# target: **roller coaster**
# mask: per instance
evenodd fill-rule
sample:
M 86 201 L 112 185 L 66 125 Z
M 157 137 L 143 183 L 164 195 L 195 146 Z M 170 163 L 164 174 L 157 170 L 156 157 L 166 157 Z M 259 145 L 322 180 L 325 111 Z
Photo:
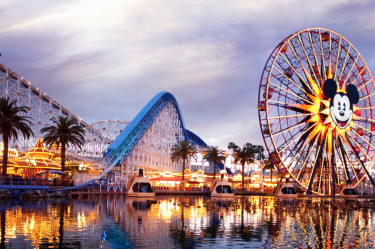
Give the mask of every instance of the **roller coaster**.
M 18 150 L 25 151 L 35 144 L 36 140 L 41 136 L 40 129 L 50 123 L 50 118 L 62 115 L 73 117 L 86 131 L 86 145 L 81 149 L 72 147 L 67 153 L 94 161 L 96 161 L 102 171 L 96 178 L 77 186 L 64 188 L 66 190 L 81 188 L 96 188 L 100 191 L 123 191 L 130 176 L 141 167 L 146 172 L 165 170 L 172 171 L 181 171 L 181 164 L 172 163 L 169 154 L 171 147 L 181 140 L 187 140 L 198 146 L 203 147 L 207 146 L 205 142 L 195 134 L 185 128 L 180 108 L 176 99 L 171 93 L 161 92 L 151 99 L 135 118 L 130 122 L 115 120 L 108 120 L 90 125 L 26 80 L 4 65 L 0 63 L 0 96 L 16 99 L 19 106 L 27 106 L 29 110 L 27 114 L 33 120 L 32 127 L 35 136 L 30 138 L 10 141 L 10 145 Z

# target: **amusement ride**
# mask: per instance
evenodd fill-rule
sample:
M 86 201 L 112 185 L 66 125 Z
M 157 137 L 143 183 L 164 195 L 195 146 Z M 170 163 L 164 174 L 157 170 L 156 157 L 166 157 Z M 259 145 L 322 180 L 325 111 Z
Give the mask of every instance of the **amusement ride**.
M 375 187 L 371 172 L 373 166 L 375 143 L 374 139 L 375 123 L 373 112 L 375 100 L 375 85 L 369 69 L 357 49 L 346 39 L 339 34 L 331 30 L 322 28 L 308 28 L 291 35 L 279 43 L 268 58 L 261 77 L 258 99 L 258 109 L 260 126 L 265 144 L 273 163 L 285 177 L 289 177 L 298 184 L 301 191 L 322 195 L 336 195 L 344 188 L 353 188 L 368 178 Z

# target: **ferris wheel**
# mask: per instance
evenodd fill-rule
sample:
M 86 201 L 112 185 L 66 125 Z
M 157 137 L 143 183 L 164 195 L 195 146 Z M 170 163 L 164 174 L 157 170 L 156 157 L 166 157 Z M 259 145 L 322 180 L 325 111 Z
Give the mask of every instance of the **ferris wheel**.
M 367 177 L 375 185 L 371 176 L 375 147 L 375 122 L 373 114 L 375 103 L 375 85 L 367 65 L 355 47 L 346 39 L 334 31 L 321 28 L 312 28 L 302 30 L 284 39 L 273 51 L 265 65 L 260 83 L 258 102 L 259 119 L 264 141 L 274 163 L 282 173 L 289 175 L 305 190 L 316 194 L 325 195 L 336 194 L 337 188 L 345 184 L 356 186 Z

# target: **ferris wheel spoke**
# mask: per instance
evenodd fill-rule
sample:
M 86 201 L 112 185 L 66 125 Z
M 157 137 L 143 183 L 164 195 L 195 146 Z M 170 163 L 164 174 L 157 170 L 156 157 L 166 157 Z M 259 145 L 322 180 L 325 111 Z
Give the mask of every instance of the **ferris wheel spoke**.
M 366 67 L 364 66 L 362 67 L 361 68 L 361 69 L 355 77 L 353 81 L 350 83 L 354 84 L 356 81 L 359 82 L 358 80 L 362 74 L 364 74 L 365 71 L 366 73 Z
M 296 174 L 296 170 L 295 172 L 297 166 L 300 166 L 299 170 L 300 172 L 303 167 L 304 163 L 305 162 L 307 158 L 305 158 L 302 152 L 303 152 L 303 147 L 305 147 L 305 144 L 301 143 L 300 143 L 299 147 L 295 149 L 295 154 L 293 158 L 293 162 L 292 160 L 291 163 L 289 163 L 287 167 L 288 171 L 292 173 L 294 175 Z M 300 180 L 299 178 L 296 179 Z
M 323 186 L 321 183 L 323 182 L 320 182 L 320 186 L 325 187 L 322 189 L 318 190 L 318 192 L 325 195 L 328 194 L 330 194 L 330 185 L 332 180 L 330 176 L 330 172 L 331 172 L 329 168 L 332 165 L 328 163 L 332 160 L 330 160 L 330 156 L 327 150 L 327 138 L 323 145 L 323 150 L 322 155 L 323 153 L 323 158 L 326 158 L 327 160 L 326 162 L 323 160 L 320 161 L 320 174 L 321 178 L 318 180 L 323 181 L 324 179 Z M 328 193 L 327 193 L 326 189 L 328 188 Z
M 344 73 L 347 61 L 348 56 L 349 58 L 350 45 L 348 49 L 346 52 L 346 54 L 343 65 L 341 68 L 340 77 L 338 79 L 339 81 L 342 80 L 343 73 Z
M 312 54 L 311 54 L 313 58 L 315 67 L 316 67 L 315 71 L 318 73 L 314 73 L 315 82 L 319 82 L 319 79 L 317 78 L 317 74 L 320 75 L 321 75 L 320 69 L 319 69 L 316 56 L 314 47 L 311 36 L 311 32 L 310 31 L 306 32 L 308 33 L 308 39 L 307 39 L 310 45 L 310 49 L 312 50 Z M 312 69 L 312 72 L 314 72 L 314 66 Z M 307 50 L 305 49 L 306 54 L 307 56 Z M 304 49 L 305 47 L 304 45 Z
M 353 159 L 352 161 L 349 155 L 349 152 L 345 148 L 343 145 L 343 151 L 346 156 L 347 160 L 348 159 L 351 170 L 353 173 L 355 177 L 357 182 L 359 181 L 359 177 L 354 167 L 355 162 L 353 162 Z
M 319 83 L 321 81 L 321 77 L 325 74 L 321 74 L 324 72 L 322 72 L 322 68 L 319 71 L 319 64 L 316 52 L 315 51 L 315 47 L 313 43 L 311 32 L 308 32 L 309 38 L 309 40 L 313 53 L 314 62 L 316 66 L 319 73 L 319 80 L 316 75 L 317 74 L 313 74 L 315 75 L 315 79 L 317 83 Z M 322 91 L 321 87 L 321 84 L 317 84 L 319 85 L 318 86 Z M 320 65 L 323 67 L 325 65 Z
M 364 137 L 358 134 L 358 133 L 354 131 L 354 132 L 357 136 L 359 138 L 365 142 L 365 143 L 373 149 L 375 150 L 375 146 L 373 146 L 370 142 L 363 138 Z M 367 131 L 368 130 L 363 127 L 358 125 L 356 125 L 362 129 Z
M 269 117 L 269 120 L 281 119 L 288 118 L 295 118 L 302 117 L 311 116 L 311 114 L 301 114 L 299 115 L 291 115 L 283 116 Z
M 320 171 L 320 173 L 318 177 L 319 178 L 317 190 L 318 193 L 322 193 L 323 185 L 322 187 L 323 183 L 322 185 L 323 177 L 323 173 L 321 172 L 324 172 L 321 166 Z M 325 176 L 324 177 L 325 179 Z
M 366 81 L 363 85 L 357 87 L 358 92 L 359 91 L 365 86 L 369 83 L 373 81 L 371 77 L 370 79 Z M 361 98 L 367 97 L 365 96 Z
M 357 164 L 359 164 L 361 166 L 363 165 L 362 162 L 361 158 L 360 160 L 359 151 L 358 154 L 354 147 L 351 143 L 350 141 L 349 144 L 351 150 L 355 157 Z M 352 168 L 356 175 L 357 181 L 358 183 L 361 179 L 360 178 L 362 177 L 358 176 L 357 172 L 354 168 L 354 164 L 352 162 Z M 355 144 L 358 149 L 358 143 L 348 134 L 347 133 L 347 137 L 350 137 Z M 364 153 L 362 149 L 359 150 L 363 153 Z M 348 140 L 349 142 L 349 138 L 347 138 Z M 364 155 L 366 155 L 365 153 Z
M 346 85 L 346 83 L 351 73 L 353 76 L 353 72 L 352 71 L 354 67 L 355 66 L 357 61 L 359 57 L 359 56 L 358 54 L 352 65 L 348 73 L 347 74 L 347 75 L 343 83 L 343 85 Z
M 292 105 L 289 103 L 282 102 L 274 100 L 268 100 L 268 104 L 271 105 L 283 108 L 287 110 L 292 110 L 297 112 L 304 113 L 307 111 L 297 106 L 293 105 Z M 312 112 L 311 114 L 313 114 Z
M 298 61 L 301 67 L 302 69 L 303 67 L 303 65 L 298 55 L 297 55 L 295 47 L 290 43 L 290 39 L 288 42 L 288 43 L 295 57 Z M 310 92 L 312 90 L 309 86 L 303 79 L 296 71 L 295 69 L 296 74 L 300 80 L 303 84 L 310 88 Z M 308 62 L 309 67 L 312 71 L 312 68 L 309 62 L 308 60 Z M 308 75 L 305 74 L 306 79 L 308 78 Z M 306 52 L 305 55 L 306 57 Z M 305 71 L 303 72 L 305 73 Z
M 312 104 L 313 104 L 312 102 L 304 98 L 303 98 L 299 95 L 293 92 L 291 92 L 271 82 L 268 83 L 273 86 L 278 88 L 279 89 L 283 92 L 289 93 L 291 95 L 298 98 L 307 103 Z
M 338 149 L 338 145 L 334 142 L 333 144 L 333 148 L 332 152 L 333 156 L 332 158 L 334 159 L 332 165 L 333 169 L 333 173 L 332 174 L 334 173 L 336 175 L 333 175 L 333 180 L 336 182 L 334 183 L 340 184 L 340 179 L 342 178 L 342 174 L 340 174 L 339 169 L 339 165 L 337 165 L 336 154 L 336 153 Z M 336 185 L 333 185 L 333 189 L 335 193 L 336 191 Z
M 354 143 L 356 147 L 357 148 L 361 151 L 360 152 L 362 152 L 363 155 L 366 155 L 366 153 L 362 148 L 362 146 L 355 140 L 357 139 L 355 139 L 349 134 L 346 135 L 349 136 L 352 140 Z M 359 154 L 359 151 L 357 154 L 357 150 L 356 152 L 354 147 L 353 153 L 355 153 L 359 157 L 358 153 Z M 363 140 L 367 143 L 367 142 L 364 138 Z M 361 137 L 360 135 L 359 137 Z
M 354 154 L 357 159 L 357 161 L 361 167 L 365 172 L 369 178 L 375 188 L 375 183 L 373 179 L 364 165 L 362 161 L 357 153 L 353 147 L 353 146 L 350 141 L 349 139 L 350 137 L 355 144 L 357 142 L 349 135 L 351 134 L 346 134 L 347 138 L 349 142 L 349 144 L 351 148 L 354 153 Z M 359 182 L 361 180 L 360 178 Z
M 371 99 L 369 98 L 375 95 L 375 92 L 369 95 L 366 95 L 360 98 L 359 97 L 359 101 L 361 101 L 365 99 L 366 98 Z
M 310 175 L 307 176 L 309 177 L 307 191 L 310 191 L 314 176 L 315 176 L 315 172 L 317 168 L 320 163 L 322 157 L 321 157 L 323 153 L 324 143 L 325 145 L 325 139 L 327 138 L 324 138 L 324 142 L 323 143 L 319 145 L 318 149 L 318 153 L 317 153 L 315 158 L 315 162 L 314 166 Z
M 286 129 L 284 129 L 274 133 L 273 134 L 275 137 L 284 133 L 285 132 L 289 131 L 300 126 L 305 125 L 306 125 L 305 123 L 301 122 L 299 123 L 298 123 L 289 127 Z
M 298 39 L 299 41 L 305 56 L 306 60 L 307 63 L 311 72 L 314 72 L 314 70 L 313 66 L 312 66 L 309 58 L 306 51 L 305 47 L 303 43 L 302 38 L 300 34 L 298 34 Z M 314 75 L 316 82 L 318 82 L 317 78 L 316 77 L 315 72 Z
M 344 156 L 345 151 L 343 147 L 343 144 L 341 139 L 339 137 L 338 142 L 338 147 L 337 151 L 340 158 L 344 165 L 344 170 L 347 182 L 348 180 L 349 182 L 349 184 L 351 184 L 351 180 L 349 174 L 348 167 L 345 155 Z
M 338 161 L 339 160 L 341 159 L 340 156 L 337 151 L 338 149 L 338 145 L 335 143 L 333 143 L 332 154 L 332 168 L 333 166 L 332 174 L 336 174 L 332 176 L 335 183 L 339 184 L 341 179 L 342 179 L 342 173 L 341 175 L 338 169 L 340 165 L 338 165 Z M 332 186 L 335 188 L 335 185 Z M 338 158 L 339 159 L 337 160 L 336 158 Z M 343 162 L 341 161 L 340 161 L 341 163 Z
M 328 74 L 327 73 L 325 67 L 325 62 L 324 64 L 325 58 L 325 54 L 323 48 L 323 44 L 321 30 L 319 30 L 319 36 L 320 46 L 321 60 L 321 64 L 322 70 L 320 71 L 322 71 L 324 76 Z M 329 58 L 328 56 L 327 58 Z M 322 76 L 321 78 L 323 78 Z
M 375 122 L 375 120 L 371 119 L 366 119 L 362 118 L 360 119 L 356 119 L 356 121 L 361 122 L 363 122 L 367 124 L 371 124 Z M 372 134 L 374 134 L 373 132 Z
M 328 32 L 329 36 L 328 38 L 329 40 L 329 61 L 330 63 L 331 64 L 332 58 L 332 42 L 331 35 L 332 35 L 330 31 Z M 331 74 L 332 72 L 333 74 L 331 66 L 333 65 L 331 65 L 330 65 L 331 70 Z M 332 78 L 332 75 L 330 75 L 330 78 Z
M 375 106 L 370 106 L 372 107 L 357 107 L 357 110 L 370 110 L 375 109 Z
M 337 50 L 336 59 L 335 68 L 333 74 L 333 78 L 335 81 L 339 80 L 335 77 L 337 77 L 337 73 L 339 60 L 341 51 L 341 40 L 342 40 L 340 36 L 338 43 L 338 47 Z
M 295 67 L 293 66 L 292 65 L 288 57 L 287 56 L 287 60 L 283 54 L 282 54 L 280 55 L 293 71 L 297 76 L 304 87 L 307 87 L 310 92 L 310 93 L 314 93 L 313 89 L 310 86 L 307 82 L 303 80 L 302 76 L 298 73 Z M 304 91 L 293 81 L 293 82 L 300 90 L 304 92 L 307 97 L 307 93 Z M 308 75 L 305 74 L 306 79 L 308 78 Z M 300 62 L 301 68 L 303 68 L 303 66 Z M 279 69 L 278 71 L 280 72 Z M 305 71 L 303 72 L 305 73 Z
M 279 150 L 280 153 L 283 153 L 284 150 L 288 148 L 295 142 L 308 133 L 315 125 L 314 125 L 310 127 L 304 132 L 300 135 L 294 139 L 288 144 L 286 146 Z M 301 143 L 303 148 L 302 149 L 306 146 L 306 143 Z M 300 149 L 296 151 L 296 156 L 299 150 L 300 151 L 301 147 Z M 290 163 L 287 167 L 289 168 L 290 167 Z M 293 161 L 295 158 L 295 157 L 291 160 Z M 301 142 L 303 141 L 301 140 L 300 140 Z
M 316 136 L 312 142 L 310 140 L 307 156 L 306 154 L 305 159 L 302 164 L 302 167 L 299 172 L 296 178 L 299 180 L 301 175 L 304 171 L 304 170 L 307 166 L 308 160 L 312 152 L 314 151 L 315 145 L 318 140 L 318 136 Z M 303 145 L 304 147 L 308 144 L 304 143 Z M 293 170 L 293 172 L 295 168 L 297 164 L 296 164 Z
M 282 72 L 276 67 L 274 67 L 274 69 L 290 82 L 302 92 L 306 95 L 304 96 L 308 96 L 308 93 L 302 88 L 297 84 L 296 84 L 294 80 L 286 76 L 284 72 Z M 278 79 L 281 83 L 287 87 L 291 87 L 287 85 L 279 79 L 275 76 L 277 75 L 272 74 L 272 77 Z M 303 82 L 309 89 L 309 90 L 313 91 L 312 90 L 305 82 Z M 296 74 L 298 74 L 297 72 Z

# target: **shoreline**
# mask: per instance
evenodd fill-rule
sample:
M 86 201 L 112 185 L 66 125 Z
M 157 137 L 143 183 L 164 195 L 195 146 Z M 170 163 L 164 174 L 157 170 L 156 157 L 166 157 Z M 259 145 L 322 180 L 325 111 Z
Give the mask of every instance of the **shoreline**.
M 127 196 L 127 191 L 105 192 L 100 192 L 96 190 L 72 191 L 64 190 L 64 188 L 54 187 L 52 189 L 43 187 L 45 188 L 14 188 L 10 189 L 4 188 L 0 188 L 0 199 L 4 200 L 9 199 L 29 199 L 27 200 L 39 199 L 70 198 L 87 198 L 97 196 Z M 171 196 L 175 195 L 177 196 L 181 195 L 188 196 L 210 196 L 212 192 L 208 191 L 186 191 L 154 190 L 155 196 Z M 343 199 L 375 199 L 375 195 L 358 195 L 354 197 L 346 197 L 327 195 L 305 195 L 299 194 L 298 197 L 279 197 L 284 199 L 309 198 L 320 198 Z M 265 193 L 253 191 L 235 191 L 234 193 L 236 197 L 245 196 L 271 196 L 278 197 L 278 195 L 273 193 Z

